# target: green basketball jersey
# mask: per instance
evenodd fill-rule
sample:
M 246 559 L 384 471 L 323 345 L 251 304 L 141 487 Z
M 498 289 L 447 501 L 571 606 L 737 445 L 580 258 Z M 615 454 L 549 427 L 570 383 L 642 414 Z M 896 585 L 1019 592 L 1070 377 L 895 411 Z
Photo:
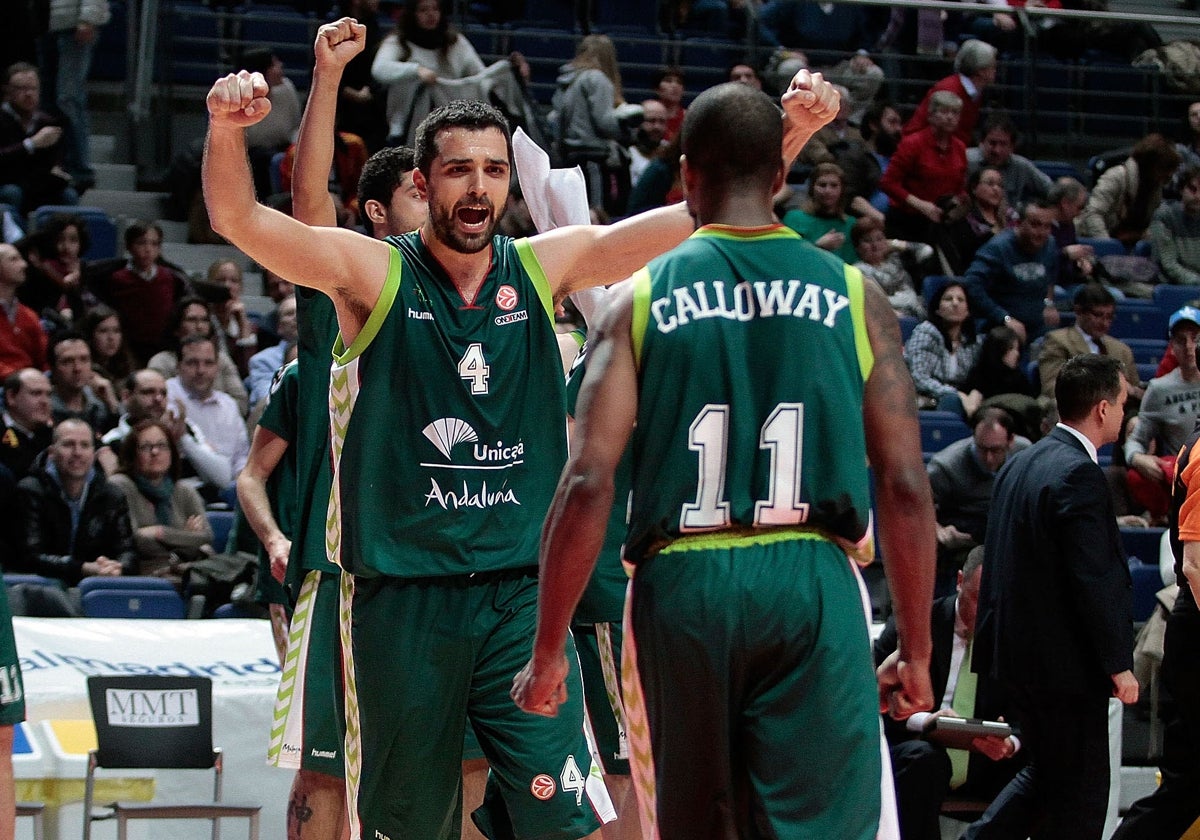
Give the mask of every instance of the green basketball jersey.
M 540 528 L 566 457 L 564 381 L 553 323 L 553 302 L 548 282 L 527 241 L 495 236 L 491 267 L 474 301 L 465 301 L 416 233 L 387 239 L 394 249 L 384 289 L 362 331 L 348 348 L 336 342 L 330 388 L 330 411 L 335 493 L 331 494 L 327 541 L 335 560 L 356 574 L 413 577 L 465 574 L 536 565 Z
M 298 348 L 297 418 L 295 440 L 297 481 L 296 522 L 291 566 L 298 562 L 300 569 L 337 572 L 339 568 L 328 560 L 326 545 L 326 515 L 332 479 L 330 458 L 328 398 L 332 349 L 338 333 L 337 315 L 332 300 L 321 292 L 297 286 Z M 302 570 L 294 578 L 300 582 L 303 578 Z M 289 581 L 294 575 L 289 568 Z
M 625 595 L 628 579 L 621 560 L 627 517 L 631 467 L 630 453 L 628 447 L 619 461 L 614 478 L 615 485 L 614 504 L 608 522 L 604 544 L 594 570 L 574 615 L 574 620 L 579 623 L 592 624 L 604 622 L 619 623 L 623 618 Z M 567 376 L 567 414 L 574 415 L 577 400 L 587 369 L 588 345 L 586 341 Z
M 639 368 L 639 408 L 632 444 L 634 465 L 631 515 L 625 557 L 634 563 L 683 535 L 731 529 L 785 527 L 815 530 L 856 544 L 867 535 L 870 503 L 862 416 L 863 388 L 873 361 L 866 332 L 861 273 L 782 226 L 748 229 L 708 226 L 634 276 L 635 290 L 632 337 Z

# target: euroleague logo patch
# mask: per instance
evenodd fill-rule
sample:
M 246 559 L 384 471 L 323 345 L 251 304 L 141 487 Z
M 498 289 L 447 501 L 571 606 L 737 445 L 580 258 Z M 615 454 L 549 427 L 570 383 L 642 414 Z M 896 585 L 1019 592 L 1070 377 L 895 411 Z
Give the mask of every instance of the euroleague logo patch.
M 546 801 L 552 798 L 556 792 L 556 782 L 552 777 L 546 774 L 539 774 L 533 778 L 530 788 L 532 794 L 539 800 Z
M 512 311 L 518 305 L 518 295 L 516 290 L 510 285 L 505 284 L 499 287 L 495 300 L 497 306 L 506 312 Z

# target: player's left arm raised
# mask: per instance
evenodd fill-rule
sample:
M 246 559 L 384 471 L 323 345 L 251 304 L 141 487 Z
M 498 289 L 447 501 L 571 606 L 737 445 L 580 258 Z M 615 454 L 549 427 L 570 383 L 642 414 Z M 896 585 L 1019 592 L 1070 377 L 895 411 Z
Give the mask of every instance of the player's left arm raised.
M 257 202 L 248 165 L 244 128 L 260 121 L 269 111 L 268 87 L 262 74 L 244 71 L 217 79 L 206 98 L 209 120 L 202 171 L 204 194 L 213 229 L 257 262 L 296 283 L 323 291 L 336 299 L 343 298 L 369 311 L 377 299 L 389 271 L 390 245 L 368 239 L 351 231 L 334 228 L 313 228 Z
M 580 394 L 570 456 L 542 529 L 537 628 L 531 660 L 515 678 L 511 696 L 523 710 L 551 716 L 566 698 L 564 681 L 569 667 L 564 654 L 568 627 L 603 544 L 615 493 L 613 475 L 631 434 L 637 411 L 637 381 L 630 336 L 633 290 L 628 284 L 617 293 L 612 305 L 602 313 L 589 350 L 589 369 Z

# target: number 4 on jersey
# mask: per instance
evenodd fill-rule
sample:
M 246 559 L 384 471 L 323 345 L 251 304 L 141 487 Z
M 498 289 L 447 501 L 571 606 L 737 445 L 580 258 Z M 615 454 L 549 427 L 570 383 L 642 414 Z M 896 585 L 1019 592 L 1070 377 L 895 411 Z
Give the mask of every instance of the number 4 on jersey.
M 587 777 L 581 771 L 573 755 L 568 755 L 561 772 L 560 779 L 562 790 L 574 793 L 576 798 L 576 806 L 580 805 L 586 788 Z
M 458 365 L 459 376 L 470 383 L 472 394 L 488 394 L 488 381 L 490 374 L 490 367 L 486 362 L 481 343 L 472 343 L 467 349 Z
M 798 525 L 808 521 L 809 505 L 801 501 L 801 470 L 803 447 L 804 407 L 802 403 L 779 403 L 760 428 L 759 448 L 770 452 L 769 497 L 755 503 L 754 526 Z M 681 531 L 711 530 L 730 527 L 731 505 L 723 497 L 728 459 L 729 405 L 708 403 L 696 416 L 689 428 L 689 448 L 699 453 L 699 472 L 695 502 L 683 505 L 680 522 Z

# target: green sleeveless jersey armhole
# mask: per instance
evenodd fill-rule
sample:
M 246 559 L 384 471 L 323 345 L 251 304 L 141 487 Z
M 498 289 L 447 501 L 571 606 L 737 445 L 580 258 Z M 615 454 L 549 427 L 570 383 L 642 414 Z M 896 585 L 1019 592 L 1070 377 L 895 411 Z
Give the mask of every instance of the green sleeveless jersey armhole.
M 867 381 L 873 368 L 874 358 L 867 329 L 865 312 L 864 281 L 861 272 L 856 268 L 847 264 L 844 268 L 844 273 L 854 329 L 855 345 L 863 382 Z
M 378 299 L 367 321 L 349 348 L 346 348 L 340 329 L 335 341 L 333 351 L 334 361 L 339 365 L 344 365 L 361 355 L 371 343 L 382 327 L 395 301 L 399 290 L 403 264 L 400 252 L 392 245 L 390 249 L 388 274 Z
M 514 241 L 514 247 L 521 263 L 533 283 L 543 307 L 552 325 L 555 321 L 555 307 L 549 281 L 527 237 Z
M 634 285 L 634 294 L 631 327 L 631 339 L 635 363 L 640 368 L 645 335 L 649 320 L 651 295 L 651 278 L 648 268 L 644 267 L 633 274 L 631 281 Z

